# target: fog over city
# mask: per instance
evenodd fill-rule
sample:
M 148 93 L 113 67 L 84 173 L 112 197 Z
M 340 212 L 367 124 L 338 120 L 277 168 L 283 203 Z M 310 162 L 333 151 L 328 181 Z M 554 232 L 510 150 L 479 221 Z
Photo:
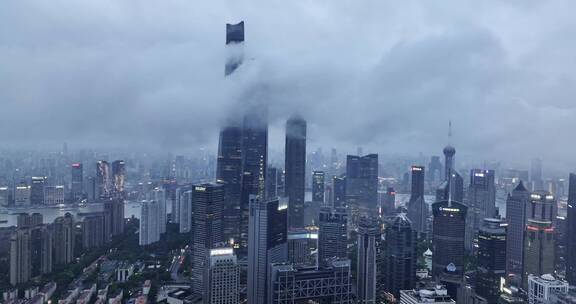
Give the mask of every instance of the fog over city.
M 216 148 L 219 126 L 242 104 L 264 101 L 269 105 L 271 149 L 282 150 L 285 118 L 295 113 L 307 118 L 310 151 L 316 146 L 363 147 L 366 152 L 440 155 L 442 147 L 447 144 L 447 123 L 451 119 L 454 129 L 452 141 L 460 156 L 486 160 L 502 160 L 526 166 L 531 158 L 543 157 L 548 168 L 575 168 L 573 134 L 576 127 L 576 81 L 573 73 L 576 69 L 575 2 L 568 0 L 536 1 L 434 1 L 342 0 L 290 1 L 92 0 L 5 0 L 0 5 L 0 149 L 60 147 L 64 141 L 76 147 L 105 147 L 182 150 L 198 147 Z M 224 79 L 225 23 L 246 22 L 245 62 L 231 78 Z

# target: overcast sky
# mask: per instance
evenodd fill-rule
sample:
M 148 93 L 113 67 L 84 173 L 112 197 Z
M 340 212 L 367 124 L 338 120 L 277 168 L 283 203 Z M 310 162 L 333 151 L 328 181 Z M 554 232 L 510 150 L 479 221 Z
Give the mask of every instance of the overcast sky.
M 455 132 L 452 141 L 459 154 L 477 158 L 522 162 L 540 156 L 549 164 L 574 168 L 576 161 L 576 84 L 574 74 L 576 70 L 576 2 L 569 0 L 462 1 L 458 0 L 303 0 L 293 1 L 261 0 L 250 1 L 152 0 L 2 0 L 0 6 L 0 147 L 61 145 L 65 140 L 70 146 L 159 148 L 176 151 L 200 146 L 215 147 L 219 126 L 237 104 L 250 101 L 237 99 L 239 90 L 261 90 L 258 96 L 270 104 L 272 149 L 282 150 L 283 120 L 296 111 L 308 120 L 310 145 L 353 147 L 363 146 L 365 151 L 394 154 L 413 153 L 438 154 L 447 142 L 447 123 L 452 120 Z M 232 79 L 223 80 L 225 22 L 246 21 L 246 63 Z

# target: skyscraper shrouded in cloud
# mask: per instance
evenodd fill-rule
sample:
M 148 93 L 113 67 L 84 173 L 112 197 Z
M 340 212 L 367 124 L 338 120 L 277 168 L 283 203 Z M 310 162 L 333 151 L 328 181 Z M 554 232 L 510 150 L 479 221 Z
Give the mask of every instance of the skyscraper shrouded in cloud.
M 250 208 L 248 256 L 248 271 L 247 292 L 248 303 L 259 304 L 265 304 L 270 302 L 267 300 L 268 292 L 269 264 L 288 262 L 288 245 L 287 241 L 288 219 L 288 207 L 285 202 L 281 202 L 277 199 L 266 201 L 260 200 L 256 195 L 250 195 Z
M 241 199 L 243 167 L 243 155 L 242 151 L 243 137 L 242 115 L 235 117 L 230 117 L 220 131 L 219 138 L 216 175 L 217 182 L 224 184 L 225 191 L 224 220 L 223 236 L 226 241 L 239 242 L 240 238 Z M 226 24 L 226 49 L 228 53 L 225 65 L 225 76 L 229 76 L 241 65 L 243 58 L 244 32 L 244 21 L 237 24 Z
M 305 187 L 306 165 L 306 121 L 299 117 L 293 117 L 287 120 L 286 127 L 285 156 L 285 193 L 288 198 L 289 218 L 289 226 L 293 228 L 304 228 L 304 207 Z
M 566 278 L 568 282 L 572 285 L 576 285 L 576 255 L 574 254 L 576 251 L 576 174 L 570 172 L 569 179 L 569 187 L 567 212 L 567 216 L 566 220 L 567 224 L 566 241 L 567 247 L 566 274 Z
M 408 204 L 408 218 L 410 218 L 413 228 L 419 234 L 426 234 L 428 230 L 428 220 L 429 210 L 424 198 L 425 169 L 423 166 L 411 166 L 411 195 Z

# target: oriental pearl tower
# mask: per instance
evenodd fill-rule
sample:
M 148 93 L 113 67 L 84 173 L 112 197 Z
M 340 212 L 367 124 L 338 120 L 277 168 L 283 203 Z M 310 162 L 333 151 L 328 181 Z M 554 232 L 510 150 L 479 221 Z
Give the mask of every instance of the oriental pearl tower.
M 451 121 L 449 121 L 449 134 L 448 132 L 449 141 L 448 145 L 443 149 L 443 153 L 445 157 L 445 180 L 449 180 L 450 176 L 451 171 L 452 172 L 454 164 L 454 156 L 456 152 L 456 151 L 454 147 L 450 145 L 450 140 L 452 135 L 451 126 Z

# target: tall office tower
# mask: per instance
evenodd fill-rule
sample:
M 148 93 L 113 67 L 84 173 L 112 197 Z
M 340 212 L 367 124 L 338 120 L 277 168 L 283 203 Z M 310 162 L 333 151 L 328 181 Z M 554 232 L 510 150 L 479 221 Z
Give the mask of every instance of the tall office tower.
M 286 203 L 281 203 L 278 199 L 267 201 L 262 201 L 255 196 L 250 196 L 250 206 L 248 258 L 248 279 L 247 283 L 248 303 L 255 304 L 261 304 L 270 303 L 267 299 L 267 295 L 269 272 L 269 265 L 273 263 L 282 263 L 288 260 L 287 232 L 288 212 Z
M 179 194 L 179 222 L 178 220 L 179 226 L 179 233 L 190 233 L 192 228 L 192 192 L 193 191 L 189 190 Z
M 501 281 L 505 278 L 506 266 L 506 225 L 504 221 L 499 219 L 485 218 L 478 234 L 477 269 L 477 279 L 475 288 L 475 292 L 478 297 L 486 303 L 497 303 L 500 296 L 500 287 Z
M 52 272 L 53 266 L 53 243 L 52 232 L 47 225 L 44 225 L 40 223 L 31 228 L 30 229 L 30 235 L 31 267 L 31 276 L 33 277 Z
M 572 254 L 576 252 L 576 174 L 570 172 L 569 178 L 568 201 L 566 223 L 567 228 L 565 241 L 567 245 L 567 251 L 568 253 L 566 259 L 566 278 L 570 285 L 576 285 L 576 254 Z
M 224 184 L 225 192 L 224 227 L 223 233 L 225 240 L 239 240 L 239 235 L 240 209 L 241 191 L 242 169 L 242 128 L 238 125 L 229 125 L 223 128 L 220 132 L 217 165 L 217 181 Z
M 446 180 L 440 185 L 436 192 L 436 201 L 448 200 L 448 191 L 450 191 L 451 200 L 458 202 L 464 202 L 464 183 L 463 179 L 459 173 L 454 170 L 452 172 L 450 181 Z M 451 186 L 448 183 L 450 182 Z
M 468 210 L 466 244 L 466 248 L 470 253 L 473 249 L 473 246 L 476 241 L 476 234 L 480 227 L 484 218 L 491 218 L 495 217 L 497 212 L 495 204 L 496 190 L 493 170 L 472 169 L 470 173 L 470 184 L 468 190 L 467 200 Z
M 363 304 L 367 303 L 376 304 L 376 241 L 380 234 L 380 230 L 377 221 L 371 218 L 364 217 L 360 219 L 358 230 L 358 236 L 357 273 L 357 296 L 358 302 Z
M 10 284 L 15 285 L 26 282 L 31 279 L 31 254 L 30 229 L 26 228 L 20 228 L 13 232 L 10 239 Z
M 44 186 L 43 189 L 44 193 L 43 194 L 44 205 L 55 205 L 64 204 L 65 200 L 65 189 L 63 185 L 57 185 L 53 186 Z
M 433 214 L 432 243 L 433 258 L 432 273 L 433 277 L 438 279 L 446 285 L 449 294 L 453 299 L 458 299 L 458 290 L 462 284 L 464 272 L 465 240 L 466 219 L 467 215 L 468 207 L 461 203 L 448 200 L 434 203 L 432 207 Z
M 321 205 L 325 205 L 325 199 L 324 195 L 325 191 L 325 173 L 322 171 L 314 171 L 312 177 L 312 201 Z
M 54 254 L 54 264 L 59 265 L 63 265 L 68 264 L 72 262 L 74 258 L 75 238 L 75 231 L 74 218 L 70 213 L 66 213 L 64 216 L 58 217 L 54 220 L 54 222 L 52 226 L 53 230 Z
M 139 245 L 144 246 L 152 244 L 160 240 L 160 235 L 158 225 L 159 218 L 158 216 L 159 210 L 159 206 L 158 202 L 151 200 L 147 201 L 143 201 L 141 207 L 141 211 L 139 235 Z
M 428 205 L 426 203 L 424 199 L 424 194 L 425 170 L 423 166 L 411 166 L 411 195 L 408 204 L 408 217 L 412 224 L 414 230 L 419 234 L 426 234 L 428 230 L 427 224 L 429 213 Z
M 388 292 L 392 293 L 397 299 L 400 297 L 400 291 L 405 290 L 414 289 L 416 285 L 416 280 L 417 248 L 417 232 L 413 229 L 410 221 L 406 215 L 402 213 L 393 218 L 385 224 L 385 238 L 383 251 L 384 255 L 384 268 L 382 281 L 384 289 Z
M 330 261 L 329 265 L 319 268 L 313 267 L 299 268 L 287 263 L 280 263 L 272 264 L 269 279 L 270 285 L 270 289 L 268 293 L 268 303 L 273 304 L 306 303 L 319 303 L 348 304 L 353 303 L 351 278 L 350 261 L 334 259 Z
M 91 176 L 87 176 L 87 181 L 85 185 L 85 190 L 88 202 L 95 202 L 98 197 L 97 195 L 96 178 L 95 178 Z
M 267 172 L 267 155 L 268 147 L 267 143 L 268 137 L 267 113 L 266 106 L 262 105 L 256 106 L 248 110 L 243 123 L 242 153 L 243 161 L 242 191 L 246 192 L 246 196 L 253 195 L 263 198 L 265 197 L 265 176 Z M 240 203 L 248 205 L 250 203 L 246 201 Z M 249 179 L 246 175 L 250 175 Z
M 542 159 L 540 158 L 534 158 L 536 159 L 532 159 L 530 169 L 530 179 L 532 187 L 532 191 L 546 190 L 544 188 L 544 183 L 542 173 Z
M 319 228 L 318 235 L 318 265 L 327 265 L 327 261 L 333 258 L 345 259 L 347 256 L 347 214 L 344 207 L 334 208 L 335 209 L 326 208 L 322 208 L 319 216 L 319 220 L 318 224 Z
M 205 304 L 235 304 L 240 303 L 239 295 L 240 289 L 239 283 L 240 281 L 240 273 L 236 255 L 234 255 L 233 248 L 218 248 L 211 249 L 208 257 L 206 271 L 204 281 L 205 282 L 203 298 Z
M 31 179 L 30 200 L 32 205 L 40 205 L 44 203 L 44 193 L 45 181 L 45 177 L 32 177 Z
M 193 229 L 192 250 L 193 254 L 192 265 L 192 283 L 193 291 L 198 294 L 202 294 L 203 279 L 206 263 L 206 258 L 209 254 L 210 250 L 220 243 L 224 241 L 222 233 L 223 223 L 224 195 L 224 188 L 222 184 L 212 183 L 194 185 L 192 191 L 192 211 L 193 215 L 192 220 Z
M 317 254 L 316 254 L 318 246 L 318 232 L 314 230 L 302 228 L 293 228 L 288 230 L 287 240 L 288 246 L 288 261 L 298 267 L 311 267 L 317 265 Z
M 106 221 L 110 219 L 106 215 L 106 213 L 100 212 L 96 212 L 85 215 L 83 220 L 81 224 L 82 228 L 82 248 L 86 250 L 98 248 L 104 245 L 108 241 L 109 233 L 108 228 L 110 224 Z
M 96 167 L 96 194 L 97 198 L 101 198 L 110 196 L 111 190 L 110 169 L 109 162 L 102 160 L 97 162 Z
M 429 165 L 429 169 L 428 180 L 431 182 L 438 182 L 443 180 L 445 176 L 443 175 L 442 174 L 442 165 L 439 156 L 432 156 Z
M 506 256 L 507 261 L 506 270 L 507 276 L 518 285 L 517 286 L 521 285 L 521 279 L 523 274 L 524 244 L 527 221 L 530 193 L 524 186 L 521 180 L 514 190 L 508 196 L 506 202 L 506 221 L 508 225 L 507 229 Z
M 152 194 L 152 200 L 156 201 L 158 204 L 159 209 L 158 214 L 158 225 L 159 233 L 162 234 L 166 232 L 167 215 L 166 198 L 166 192 L 163 188 L 159 187 L 157 187 L 153 189 Z
M 121 160 L 117 160 L 112 163 L 112 184 L 113 182 L 112 189 L 114 195 L 122 199 L 125 197 L 125 184 L 126 172 L 125 161 Z
M 277 168 L 273 167 L 268 167 L 267 171 L 266 182 L 266 198 L 269 199 L 273 199 L 277 197 L 279 197 L 279 190 L 278 192 L 280 181 L 281 183 L 281 172 L 282 171 Z
M 115 236 L 120 235 L 124 233 L 124 201 L 119 198 L 104 198 L 104 212 L 108 213 L 109 219 L 109 225 L 108 230 L 111 236 Z
M 28 185 L 24 184 L 20 184 L 15 187 L 14 196 L 14 205 L 17 207 L 23 207 L 30 206 L 31 204 L 31 187 Z
M 84 198 L 84 194 L 83 173 L 83 167 L 81 163 L 73 163 L 71 166 L 71 197 L 73 202 L 76 202 Z
M 527 221 L 524 244 L 523 277 L 523 284 L 526 288 L 528 274 L 539 276 L 546 274 L 554 273 L 554 267 L 555 247 L 554 236 L 555 230 L 554 223 L 557 213 L 557 203 L 554 196 L 545 191 L 539 191 L 531 194 L 528 210 Z
M 346 177 L 344 176 L 334 176 L 333 179 L 333 199 L 332 203 L 333 207 L 337 208 L 338 207 L 346 207 Z
M 378 154 L 370 154 L 365 156 L 357 156 L 347 155 L 346 173 L 346 197 L 347 203 L 352 204 L 369 214 L 374 214 L 378 209 Z
M 288 198 L 289 214 L 289 226 L 293 228 L 304 228 L 304 206 L 306 166 L 306 121 L 298 117 L 293 117 L 287 120 L 286 127 L 285 156 L 285 170 L 286 174 L 285 185 L 285 191 Z
M 225 66 L 225 75 L 227 76 L 231 74 L 242 64 L 243 60 L 243 49 L 245 37 L 244 32 L 244 21 L 237 24 L 226 24 L 226 49 L 228 53 L 227 56 L 228 57 Z
M 0 207 L 8 207 L 10 204 L 10 191 L 8 187 L 6 187 L 2 186 L 1 188 L 0 186 Z

